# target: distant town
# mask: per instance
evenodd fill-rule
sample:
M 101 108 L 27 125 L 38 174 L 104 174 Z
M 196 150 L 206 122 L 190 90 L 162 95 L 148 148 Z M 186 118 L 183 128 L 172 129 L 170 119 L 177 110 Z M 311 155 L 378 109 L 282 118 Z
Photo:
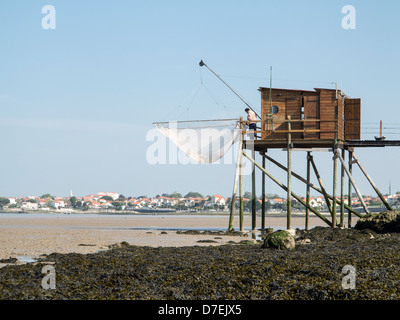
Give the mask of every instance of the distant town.
M 100 192 L 97 194 L 92 194 L 82 197 L 74 196 L 71 191 L 70 196 L 66 197 L 59 197 L 46 194 L 39 196 L 15 197 L 0 197 L 0 211 L 5 212 L 57 212 L 61 213 L 86 212 L 150 212 L 162 211 L 167 212 L 229 212 L 231 205 L 231 198 L 227 198 L 217 194 L 205 196 L 197 192 L 190 192 L 185 195 L 175 192 L 171 194 L 156 195 L 155 197 L 140 196 L 136 197 L 127 197 L 122 194 L 114 192 Z M 265 198 L 266 208 L 266 212 L 281 212 L 286 211 L 286 198 L 282 198 L 277 195 L 269 195 Z M 328 210 L 327 205 L 323 196 L 311 197 L 310 202 L 311 206 L 323 212 Z M 363 196 L 363 200 L 369 207 L 384 208 L 382 203 L 379 197 Z M 393 207 L 400 207 L 400 191 L 395 194 L 384 196 L 385 200 Z M 246 192 L 243 199 L 244 211 L 250 212 L 252 204 L 250 192 Z M 292 199 L 293 210 L 301 212 L 304 211 L 304 207 L 294 199 Z M 352 207 L 360 206 L 360 202 L 355 193 L 352 199 Z M 257 212 L 261 210 L 262 199 L 257 198 L 256 205 Z M 235 203 L 236 207 L 240 206 L 238 197 Z M 344 201 L 347 205 L 347 196 Z

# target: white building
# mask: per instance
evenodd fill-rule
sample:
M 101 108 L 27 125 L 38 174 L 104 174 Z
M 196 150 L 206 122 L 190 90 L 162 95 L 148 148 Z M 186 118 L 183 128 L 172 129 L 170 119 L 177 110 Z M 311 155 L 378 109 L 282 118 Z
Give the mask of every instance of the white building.
M 51 202 L 51 206 L 57 209 L 60 208 L 64 208 L 65 206 L 65 202 L 63 201 L 58 200 L 54 200 Z
M 188 198 L 184 200 L 185 202 L 185 206 L 188 207 L 194 207 L 195 205 L 195 201 L 193 200 L 194 199 Z
M 390 195 L 387 197 L 387 201 L 389 204 L 393 204 L 399 201 L 399 196 L 396 194 L 392 195 Z
M 213 195 L 211 200 L 213 204 L 223 205 L 227 204 L 225 202 L 225 199 L 221 196 L 223 195 Z
M 16 198 L 10 197 L 6 198 L 11 202 L 8 204 L 16 204 Z
M 113 200 L 117 200 L 119 198 L 119 194 L 115 192 L 99 192 L 98 195 L 99 199 L 100 198 L 104 196 L 109 196 L 113 198 Z
M 27 210 L 36 210 L 38 209 L 38 205 L 37 203 L 33 203 L 28 201 L 29 202 L 24 202 L 21 204 L 21 208 Z

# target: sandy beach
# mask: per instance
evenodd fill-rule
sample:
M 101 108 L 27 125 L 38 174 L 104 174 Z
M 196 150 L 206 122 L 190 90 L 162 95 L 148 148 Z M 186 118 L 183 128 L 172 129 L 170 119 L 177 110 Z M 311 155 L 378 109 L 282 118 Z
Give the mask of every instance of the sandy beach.
M 229 216 L 225 215 L 209 215 L 205 216 L 199 215 L 188 216 L 170 215 L 157 216 L 149 215 L 134 215 L 62 214 L 22 214 L 0 213 L 0 259 L 17 258 L 21 263 L 29 261 L 43 254 L 58 253 L 93 253 L 102 250 L 107 250 L 109 246 L 117 243 L 126 242 L 132 245 L 156 247 L 205 246 L 226 244 L 230 241 L 240 241 L 237 236 L 214 237 L 209 235 L 189 235 L 177 234 L 177 230 L 227 230 Z M 286 217 L 266 217 L 266 227 L 272 227 L 276 229 L 286 229 Z M 292 221 L 292 228 L 304 228 L 305 218 L 293 216 Z M 310 227 L 324 224 L 318 217 L 310 217 Z M 249 231 L 251 224 L 251 216 L 245 216 L 244 222 L 245 230 Z M 202 243 L 198 240 L 214 240 L 214 243 Z M 239 229 L 236 217 L 234 223 L 235 231 Z M 260 218 L 258 217 L 256 225 L 260 226 Z

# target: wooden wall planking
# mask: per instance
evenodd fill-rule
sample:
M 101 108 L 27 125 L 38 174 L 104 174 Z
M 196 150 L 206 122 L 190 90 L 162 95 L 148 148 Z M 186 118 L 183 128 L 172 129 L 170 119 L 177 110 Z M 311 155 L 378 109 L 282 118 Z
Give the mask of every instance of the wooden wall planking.
M 273 130 L 287 130 L 287 116 L 291 116 L 292 120 L 305 120 L 310 119 L 321 120 L 317 122 L 307 122 L 301 123 L 292 122 L 292 130 L 320 130 L 320 132 L 314 133 L 293 133 L 291 138 L 296 139 L 319 140 L 317 139 L 329 140 L 333 140 L 337 137 L 338 140 L 343 140 L 347 137 L 352 137 L 354 140 L 359 135 L 360 123 L 359 112 L 350 119 L 350 112 L 358 112 L 346 110 L 347 101 L 358 99 L 345 99 L 341 94 L 340 89 L 337 93 L 335 89 L 323 89 L 317 88 L 313 91 L 282 89 L 274 89 L 271 90 L 272 104 L 279 108 L 279 112 L 273 115 Z M 262 118 L 265 119 L 267 114 L 271 114 L 269 97 L 270 93 L 270 88 L 260 88 L 261 94 L 261 100 Z M 261 139 L 287 139 L 287 133 L 273 133 L 269 135 L 264 131 Z M 266 129 L 266 125 L 262 124 L 263 131 Z M 349 122 L 345 123 L 346 118 Z
M 319 101 L 319 97 L 309 96 L 303 98 L 304 112 L 304 120 L 319 120 L 320 118 Z M 304 129 L 309 130 L 317 130 L 321 127 L 319 122 L 305 122 L 304 125 Z M 316 133 L 304 133 L 304 139 L 319 139 L 320 135 L 318 132 L 314 132 Z
M 338 109 L 337 111 L 338 104 L 336 98 L 336 91 L 334 90 L 322 89 L 318 89 L 320 97 L 320 121 L 321 119 L 320 128 L 321 132 L 320 133 L 320 139 L 335 139 L 335 132 L 332 132 L 338 128 L 336 122 L 338 114 Z
M 360 129 L 361 113 L 361 99 L 346 99 L 344 106 L 344 140 L 357 140 L 361 139 Z

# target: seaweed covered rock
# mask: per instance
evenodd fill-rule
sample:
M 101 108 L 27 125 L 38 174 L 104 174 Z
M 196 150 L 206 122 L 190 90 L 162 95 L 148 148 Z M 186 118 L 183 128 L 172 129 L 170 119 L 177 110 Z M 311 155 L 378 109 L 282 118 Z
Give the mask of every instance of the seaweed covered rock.
M 309 244 L 327 245 L 339 243 L 343 245 L 352 245 L 356 243 L 363 245 L 372 240 L 382 238 L 383 235 L 381 235 L 370 229 L 365 229 L 359 230 L 352 228 L 335 228 L 329 227 L 317 226 L 309 230 L 296 230 L 296 245 Z
M 293 236 L 288 232 L 283 230 L 279 230 L 277 231 L 272 233 L 266 236 L 263 243 L 262 247 L 265 248 L 274 248 L 288 250 L 293 250 L 295 247 L 295 240 Z
M 377 233 L 386 233 L 395 232 L 400 233 L 400 211 L 382 211 L 384 212 L 369 214 L 364 217 L 360 218 L 357 222 L 354 228 L 360 230 L 365 229 L 369 229 L 374 231 Z
M 19 260 L 16 258 L 11 257 L 7 259 L 0 259 L 0 263 L 15 263 Z

